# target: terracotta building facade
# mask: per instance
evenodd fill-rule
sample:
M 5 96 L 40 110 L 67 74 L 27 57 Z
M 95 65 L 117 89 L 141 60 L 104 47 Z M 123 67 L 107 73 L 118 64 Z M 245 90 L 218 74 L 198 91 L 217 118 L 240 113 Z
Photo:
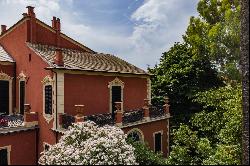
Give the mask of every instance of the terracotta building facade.
M 113 55 L 96 52 L 71 38 L 61 32 L 61 23 L 59 18 L 53 17 L 51 25 L 48 25 L 38 19 L 34 11 L 34 7 L 28 6 L 27 13 L 23 13 L 22 18 L 15 24 L 8 29 L 5 25 L 1 25 L 0 45 L 0 164 L 37 164 L 41 152 L 58 142 L 61 136 L 71 124 L 88 120 L 92 120 L 99 125 L 115 125 L 119 127 L 132 138 L 136 140 L 148 142 L 149 146 L 156 152 L 161 152 L 166 156 L 168 155 L 169 141 L 169 118 L 170 118 L 168 101 L 166 98 L 166 104 L 160 108 L 151 106 L 151 87 L 150 74 L 139 68 Z

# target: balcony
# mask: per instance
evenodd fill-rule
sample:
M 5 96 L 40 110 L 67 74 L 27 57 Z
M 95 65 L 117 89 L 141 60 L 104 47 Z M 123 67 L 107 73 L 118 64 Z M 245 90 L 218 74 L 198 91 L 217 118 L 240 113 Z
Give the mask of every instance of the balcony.
M 95 115 L 83 116 L 83 105 L 76 105 L 76 109 L 78 113 L 75 117 L 71 115 L 65 114 L 63 114 L 59 115 L 59 124 L 63 130 L 68 129 L 68 127 L 77 122 L 87 121 L 89 120 L 94 122 L 98 125 L 100 126 L 109 125 L 115 125 L 121 127 L 121 128 L 135 125 L 145 123 L 147 123 L 167 118 L 170 118 L 168 100 L 164 106 L 160 107 L 151 106 L 149 103 L 149 100 L 145 99 L 145 103 L 143 107 L 138 109 L 122 111 L 121 108 L 122 102 L 116 102 L 116 106 L 117 110 L 115 113 L 115 118 L 111 118 L 113 117 L 111 113 L 99 114 Z
M 0 129 L 7 128 L 20 127 L 24 126 L 24 120 L 23 115 L 0 115 Z
M 25 111 L 24 115 L 17 114 L 9 115 L 5 115 L 1 114 L 0 117 L 0 134 L 6 134 L 6 133 L 18 131 L 32 129 L 36 128 L 38 124 L 38 116 L 37 112 L 30 112 L 31 108 L 29 104 L 25 104 Z

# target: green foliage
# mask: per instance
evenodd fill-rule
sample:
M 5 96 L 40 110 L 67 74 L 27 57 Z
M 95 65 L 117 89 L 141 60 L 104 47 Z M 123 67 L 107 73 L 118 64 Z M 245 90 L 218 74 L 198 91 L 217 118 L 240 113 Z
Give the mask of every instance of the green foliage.
M 207 159 L 203 161 L 203 164 L 206 165 L 238 165 L 242 164 L 240 162 L 241 155 L 240 157 L 241 151 L 241 147 L 236 145 L 218 145 L 216 149 L 216 151 L 214 155 L 212 155 Z
M 149 70 L 154 75 L 152 78 L 152 92 L 153 96 L 152 100 L 153 104 L 159 105 L 163 105 L 163 98 L 166 96 L 170 97 L 171 113 L 176 121 L 181 122 L 185 122 L 185 118 L 184 120 L 177 119 L 178 115 L 185 113 L 187 120 L 188 118 L 187 114 L 193 112 L 190 110 L 198 110 L 199 106 L 194 103 L 192 99 L 197 92 L 206 90 L 212 87 L 218 86 L 222 83 L 217 76 L 217 72 L 212 66 L 210 62 L 204 58 L 197 57 L 192 54 L 191 50 L 188 45 L 179 43 L 175 43 L 174 47 L 171 47 L 169 51 L 164 53 L 160 60 L 160 64 Z
M 136 162 L 140 164 L 138 165 L 165 165 L 165 160 L 162 155 L 161 153 L 156 153 L 151 150 L 147 144 L 147 143 L 140 142 L 131 140 L 128 140 L 128 143 L 132 145 L 135 148 L 134 153 L 136 158 Z
M 155 75 L 152 78 L 152 100 L 153 104 L 161 105 L 165 96 L 170 97 L 170 110 L 173 117 L 171 120 L 171 154 L 166 164 L 240 164 L 241 144 L 241 120 L 242 116 L 241 107 L 241 86 L 236 83 L 241 82 L 239 55 L 240 49 L 240 9 L 239 0 L 200 0 L 197 8 L 199 16 L 190 18 L 190 22 L 185 34 L 183 35 L 184 43 L 175 43 L 167 52 L 163 53 L 159 64 L 148 71 Z
M 172 165 L 177 165 L 175 164 L 182 165 L 195 165 L 199 164 L 211 154 L 213 150 L 210 144 L 210 141 L 206 138 L 199 138 L 197 134 L 197 131 L 192 131 L 189 127 L 189 126 L 182 124 L 179 129 L 175 130 L 174 129 L 173 139 L 174 145 L 172 146 L 172 150 L 168 159 L 167 160 L 167 164 Z
M 193 117 L 192 121 L 192 125 L 200 130 L 204 135 L 209 136 L 215 136 L 211 141 L 219 141 L 225 144 L 238 144 L 241 140 L 241 125 L 242 113 L 241 100 L 242 102 L 241 85 L 228 85 L 218 89 L 213 89 L 202 93 L 198 93 L 195 101 L 200 103 L 204 105 L 204 109 L 202 112 L 198 113 Z
M 241 99 L 241 85 L 227 85 L 227 86 L 198 93 L 196 97 L 195 101 L 203 105 L 203 111 L 195 114 L 192 118 L 189 125 L 181 125 L 178 130 L 174 130 L 173 135 L 173 144 L 169 159 L 167 161 L 168 164 L 207 164 L 240 164 L 241 158 L 241 120 L 242 116 Z
M 221 74 L 231 79 L 240 80 L 239 66 L 240 46 L 239 48 L 240 40 L 240 11 L 239 0 L 200 0 L 197 9 L 199 13 L 199 17 L 191 17 L 189 26 L 188 27 L 186 33 L 183 37 L 185 41 L 192 49 L 192 54 L 203 57 L 207 57 L 212 62 L 216 64 Z

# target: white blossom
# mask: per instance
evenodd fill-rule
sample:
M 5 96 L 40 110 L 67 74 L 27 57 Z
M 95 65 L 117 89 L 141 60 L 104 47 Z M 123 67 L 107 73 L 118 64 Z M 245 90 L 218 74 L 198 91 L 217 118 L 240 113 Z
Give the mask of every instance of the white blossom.
M 136 160 L 134 154 L 134 149 L 131 145 L 127 144 L 126 139 L 127 135 L 119 128 L 114 126 L 108 126 L 98 127 L 94 122 L 88 121 L 87 122 L 75 123 L 65 133 L 57 144 L 51 146 L 49 150 L 41 153 L 42 154 L 39 160 L 39 164 L 45 165 L 109 165 L 137 165 Z

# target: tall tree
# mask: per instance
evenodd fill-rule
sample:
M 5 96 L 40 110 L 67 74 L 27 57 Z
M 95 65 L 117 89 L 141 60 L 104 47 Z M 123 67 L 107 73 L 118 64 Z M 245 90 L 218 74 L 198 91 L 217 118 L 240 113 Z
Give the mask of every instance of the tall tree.
M 173 131 L 173 143 L 171 146 L 172 150 L 166 163 L 173 165 L 235 165 L 241 163 L 241 141 L 242 130 L 241 126 L 242 122 L 242 100 L 241 85 L 237 84 L 229 85 L 215 89 L 211 89 L 207 91 L 198 93 L 197 95 L 196 102 L 201 103 L 203 106 L 202 112 L 196 113 L 191 119 L 189 124 L 181 125 L 178 129 Z
M 166 95 L 170 98 L 171 110 L 171 114 L 173 115 L 172 124 L 177 126 L 181 122 L 187 122 L 190 116 L 199 109 L 199 105 L 196 105 L 192 100 L 193 96 L 200 91 L 204 91 L 221 84 L 221 80 L 217 77 L 217 73 L 209 61 L 209 60 L 204 57 L 198 57 L 193 55 L 188 45 L 180 43 L 175 43 L 173 47 L 170 48 L 170 50 L 164 53 L 160 60 L 160 63 L 153 68 L 148 70 L 155 75 L 152 79 L 152 95 L 153 93 L 152 103 L 155 105 L 159 105 L 163 104 L 163 100 Z
M 242 164 L 247 165 L 249 165 L 249 0 L 241 0 L 241 33 L 240 40 L 241 38 L 240 46 L 241 60 L 242 80 L 242 84 L 243 104 L 243 126 L 242 143 L 243 153 Z
M 239 0 L 200 0 L 197 9 L 199 13 L 199 17 L 191 17 L 189 26 L 188 27 L 186 33 L 183 37 L 185 42 L 191 46 L 193 55 L 205 57 L 209 58 L 210 62 L 214 63 L 221 75 L 227 78 L 236 80 L 240 81 L 239 63 L 240 51 L 239 47 L 240 41 L 240 9 Z

